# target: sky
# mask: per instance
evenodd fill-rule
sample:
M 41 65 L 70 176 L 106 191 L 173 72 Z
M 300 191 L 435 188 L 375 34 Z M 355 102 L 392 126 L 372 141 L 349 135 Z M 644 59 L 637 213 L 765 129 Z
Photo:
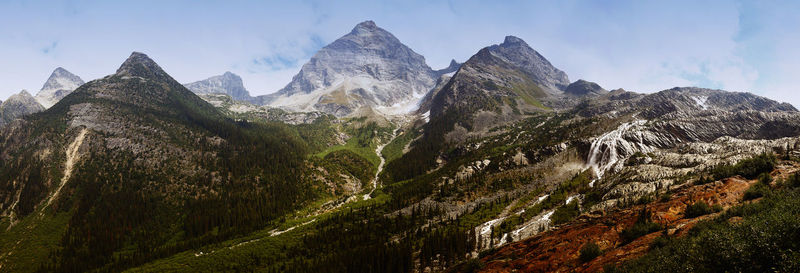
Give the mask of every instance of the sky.
M 148 1 L 56 1 L 0 0 L 0 101 L 25 88 L 35 95 L 54 68 L 61 66 L 88 81 L 113 73 L 133 50 L 146 53 L 179 82 L 188 83 L 230 71 L 241 76 L 247 89 L 254 95 L 273 93 L 285 86 L 318 49 L 346 34 L 359 22 L 372 20 L 425 58 L 433 69 L 445 68 L 452 58 L 462 63 L 483 47 L 502 42 L 506 34 L 520 37 L 557 67 L 567 73 L 571 81 L 582 79 L 596 82 L 607 89 L 623 88 L 630 91 L 649 93 L 680 86 L 693 86 L 750 92 L 800 106 L 800 1 L 477 1 L 473 0 L 445 1 L 404 0 L 400 1 Z

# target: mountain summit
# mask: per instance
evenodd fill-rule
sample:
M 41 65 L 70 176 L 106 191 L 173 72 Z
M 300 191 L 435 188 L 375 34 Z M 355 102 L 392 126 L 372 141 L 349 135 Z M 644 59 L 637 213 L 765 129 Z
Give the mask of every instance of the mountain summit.
M 46 108 L 50 107 L 67 95 L 85 83 L 81 78 L 71 73 L 62 67 L 57 67 L 52 73 L 39 92 L 35 96 L 36 101 Z
M 545 58 L 532 48 L 523 40 L 514 36 L 506 36 L 502 44 L 491 46 L 487 48 L 487 52 L 494 57 L 503 61 L 511 65 L 519 71 L 529 76 L 532 80 L 545 89 L 548 93 L 557 94 L 567 87 L 570 83 L 566 73 L 556 68 Z
M 0 129 L 15 119 L 20 118 L 38 112 L 43 111 L 44 107 L 38 103 L 32 95 L 25 90 L 23 90 L 18 93 L 11 96 L 0 104 Z
M 274 106 L 283 107 L 291 110 L 306 111 L 318 110 L 341 116 L 349 115 L 359 108 L 369 107 L 384 113 L 402 113 L 414 111 L 419 101 L 433 86 L 437 77 L 434 72 L 426 63 L 424 57 L 418 54 L 399 41 L 394 35 L 379 27 L 372 21 L 365 21 L 355 26 L 352 31 L 318 51 L 302 68 L 289 84 L 278 92 L 268 103 Z
M 506 36 L 503 43 L 486 47 L 480 50 L 462 65 L 458 71 L 436 95 L 431 97 L 430 107 L 432 120 L 450 113 L 466 126 L 477 131 L 518 119 L 528 113 L 546 111 L 564 94 L 564 90 L 570 83 L 566 73 L 556 68 L 546 59 L 520 38 L 513 36 Z M 445 128 L 453 125 L 450 120 Z
M 197 94 L 226 94 L 237 100 L 250 101 L 252 98 L 244 86 L 241 77 L 231 72 L 225 72 L 223 75 L 215 76 L 203 80 L 190 83 L 185 85 L 188 89 Z
M 116 72 L 116 75 L 123 76 L 127 76 L 147 78 L 158 78 L 171 77 L 157 64 L 144 53 L 137 52 L 133 52 L 130 56 L 120 67 Z

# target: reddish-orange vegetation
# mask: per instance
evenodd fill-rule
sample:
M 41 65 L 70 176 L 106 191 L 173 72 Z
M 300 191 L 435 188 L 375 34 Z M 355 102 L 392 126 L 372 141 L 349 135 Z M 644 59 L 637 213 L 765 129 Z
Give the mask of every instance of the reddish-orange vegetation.
M 601 272 L 604 265 L 617 263 L 644 255 L 654 240 L 662 235 L 664 231 L 659 231 L 646 235 L 626 244 L 620 239 L 620 232 L 633 225 L 645 207 L 651 213 L 651 220 L 666 227 L 666 232 L 671 235 L 683 236 L 699 221 L 716 215 L 711 214 L 694 218 L 684 218 L 684 212 L 687 206 L 702 200 L 711 206 L 719 205 L 726 209 L 741 203 L 743 194 L 756 180 L 747 180 L 738 176 L 703 185 L 684 185 L 673 190 L 669 200 L 657 200 L 648 204 L 616 209 L 609 211 L 583 215 L 568 223 L 528 239 L 505 246 L 482 259 L 486 266 L 481 271 L 486 272 Z M 585 264 L 579 260 L 580 250 L 584 245 L 591 242 L 597 244 L 603 251 L 601 255 Z M 772 174 L 777 178 L 784 178 L 798 169 L 799 165 L 783 162 Z

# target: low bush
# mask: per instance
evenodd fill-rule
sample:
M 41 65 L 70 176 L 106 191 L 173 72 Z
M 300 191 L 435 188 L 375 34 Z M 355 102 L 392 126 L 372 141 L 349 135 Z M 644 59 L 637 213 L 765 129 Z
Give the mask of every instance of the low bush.
M 746 204 L 734 207 L 714 219 L 700 222 L 685 236 L 665 241 L 665 245 L 652 250 L 642 257 L 619 265 L 615 268 L 609 266 L 607 272 L 788 272 L 800 272 L 800 218 L 800 191 L 790 189 L 786 190 L 776 190 L 758 202 Z M 728 220 L 732 217 L 743 217 L 734 224 Z
M 661 230 L 662 226 L 657 223 L 652 222 L 650 219 L 650 213 L 645 209 L 640 213 L 637 220 L 634 225 L 630 227 L 623 230 L 620 234 L 623 244 L 626 244 L 631 242 L 638 238 L 651 233 Z
M 554 225 L 558 225 L 569 221 L 578 216 L 580 212 L 577 201 L 573 201 L 568 204 L 558 208 L 556 210 L 551 216 L 551 220 Z
M 733 165 L 727 164 L 719 165 L 712 170 L 712 175 L 715 180 L 718 180 L 736 175 L 740 175 L 748 179 L 755 179 L 761 174 L 771 172 L 777 163 L 777 160 L 774 154 L 770 153 L 764 153 L 753 157 L 742 160 Z
M 585 263 L 590 261 L 594 259 L 602 254 L 602 252 L 599 246 L 593 242 L 588 242 L 590 243 L 587 243 L 581 248 L 579 258 L 581 262 Z
M 685 217 L 688 218 L 693 218 L 709 214 L 713 212 L 712 208 L 705 202 L 703 201 L 698 201 L 691 205 L 687 206 L 687 207 L 685 211 Z

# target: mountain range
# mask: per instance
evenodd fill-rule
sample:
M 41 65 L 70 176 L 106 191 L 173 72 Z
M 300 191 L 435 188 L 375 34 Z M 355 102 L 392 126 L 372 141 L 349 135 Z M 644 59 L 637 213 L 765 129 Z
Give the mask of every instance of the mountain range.
M 87 82 L 59 67 L 35 97 L 25 90 L 0 103 L 0 271 L 27 272 L 124 271 L 408 272 L 535 272 L 792 271 L 797 268 L 797 203 L 800 193 L 800 112 L 794 106 L 749 93 L 681 86 L 649 94 L 607 89 L 585 79 L 574 81 L 524 41 L 514 35 L 479 50 L 463 64 L 453 60 L 446 69 L 433 70 L 422 57 L 372 21 L 365 21 L 316 53 L 284 88 L 270 95 L 252 96 L 240 77 L 230 72 L 182 85 L 144 53 L 133 52 L 113 74 Z

